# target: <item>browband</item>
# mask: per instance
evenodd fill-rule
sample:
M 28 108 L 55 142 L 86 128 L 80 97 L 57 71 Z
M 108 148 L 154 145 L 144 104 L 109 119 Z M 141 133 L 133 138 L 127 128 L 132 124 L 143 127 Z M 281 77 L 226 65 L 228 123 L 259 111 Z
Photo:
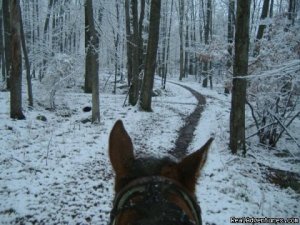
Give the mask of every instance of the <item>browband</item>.
M 157 184 L 164 185 L 171 189 L 180 195 L 185 201 L 192 212 L 196 225 L 202 225 L 201 215 L 201 211 L 199 206 L 196 201 L 196 199 L 187 192 L 187 190 L 180 185 L 176 183 L 176 181 L 170 179 L 165 177 L 159 176 L 148 176 L 150 177 L 145 177 L 134 180 L 127 185 L 123 188 L 121 190 L 115 197 L 113 210 L 111 212 L 111 225 L 115 225 L 117 215 L 121 212 L 124 207 L 131 198 L 133 196 L 138 193 L 143 193 L 147 192 L 147 187 L 149 184 L 153 185 Z

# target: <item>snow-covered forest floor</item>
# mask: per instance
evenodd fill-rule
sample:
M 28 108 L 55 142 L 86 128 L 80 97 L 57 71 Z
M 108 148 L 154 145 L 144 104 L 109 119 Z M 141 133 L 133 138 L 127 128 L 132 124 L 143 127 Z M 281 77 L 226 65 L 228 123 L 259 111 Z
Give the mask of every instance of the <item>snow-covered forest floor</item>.
M 0 92 L 0 224 L 94 224 L 107 225 L 113 198 L 113 173 L 107 154 L 109 133 L 116 119 L 122 119 L 128 132 L 133 140 L 137 154 L 141 155 L 168 156 L 168 151 L 173 148 L 179 130 L 184 122 L 184 118 L 192 112 L 196 104 L 196 100 L 190 92 L 174 84 L 168 83 L 166 90 L 161 90 L 158 96 L 153 98 L 153 113 L 140 112 L 137 107 L 122 106 L 126 96 L 125 89 L 118 89 L 117 95 L 111 94 L 111 79 L 106 86 L 101 88 L 101 123 L 97 125 L 81 122 L 90 117 L 90 112 L 83 112 L 84 106 L 91 106 L 91 95 L 85 94 L 79 89 L 67 89 L 56 94 L 57 111 L 49 111 L 37 104 L 32 111 L 23 106 L 26 120 L 14 121 L 9 118 L 9 92 Z M 229 133 L 230 95 L 224 95 L 222 87 L 217 86 L 212 90 L 202 88 L 200 84 L 190 79 L 180 83 L 190 87 L 206 96 L 207 103 L 194 135 L 194 139 L 189 148 L 191 152 L 198 149 L 211 136 L 216 137 L 209 152 L 209 157 L 197 187 L 197 195 L 202 211 L 203 224 L 230 224 L 230 217 L 260 217 L 285 218 L 300 217 L 300 193 L 290 188 L 284 188 L 269 182 L 267 167 L 299 173 L 300 152 L 296 147 L 282 154 L 282 148 L 290 143 L 285 139 L 279 144 L 277 150 L 269 150 L 255 145 L 256 138 L 249 139 L 252 143 L 248 150 L 246 157 L 239 155 L 233 156 L 228 149 Z M 295 138 L 300 139 L 300 121 L 295 121 L 291 128 Z M 109 75 L 105 74 L 101 84 L 105 83 Z M 160 88 L 160 81 L 156 79 L 156 88 Z

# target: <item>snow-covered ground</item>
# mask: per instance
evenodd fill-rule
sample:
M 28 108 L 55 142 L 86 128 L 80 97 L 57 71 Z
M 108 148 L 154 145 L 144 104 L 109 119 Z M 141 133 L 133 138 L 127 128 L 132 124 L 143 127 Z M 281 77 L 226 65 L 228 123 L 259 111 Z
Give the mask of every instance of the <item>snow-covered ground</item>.
M 196 100 L 190 92 L 174 84 L 168 83 L 166 91 L 162 91 L 161 95 L 153 98 L 153 113 L 140 112 L 137 107 L 122 107 L 125 97 L 120 91 L 115 96 L 108 91 L 101 92 L 101 122 L 98 126 L 80 122 L 90 117 L 90 113 L 83 112 L 83 107 L 91 105 L 91 95 L 75 92 L 58 93 L 56 100 L 58 107 L 57 111 L 48 111 L 39 106 L 32 110 L 24 108 L 26 120 L 14 121 L 9 118 L 9 93 L 0 91 L 0 224 L 90 224 L 107 225 L 113 198 L 113 174 L 107 153 L 109 133 L 116 119 L 122 119 L 128 132 L 133 140 L 138 155 L 168 156 L 167 151 L 172 149 L 180 128 L 184 122 L 184 118 L 192 112 L 196 105 Z M 198 125 L 193 142 L 188 149 L 192 152 L 200 147 L 211 136 L 216 137 L 209 152 L 209 157 L 197 187 L 197 195 L 202 211 L 203 224 L 230 224 L 230 217 L 265 217 L 288 218 L 300 216 L 300 195 L 290 188 L 283 189 L 268 182 L 259 164 L 264 164 L 299 173 L 299 150 L 294 153 L 294 159 L 283 161 L 264 149 L 249 148 L 247 158 L 231 155 L 228 148 L 229 130 L 230 97 L 223 94 L 220 87 L 213 90 L 203 89 L 198 82 L 186 81 L 182 83 L 207 96 L 207 104 Z M 299 138 L 299 126 L 295 126 L 295 136 Z M 38 120 L 37 116 L 45 116 L 47 121 Z

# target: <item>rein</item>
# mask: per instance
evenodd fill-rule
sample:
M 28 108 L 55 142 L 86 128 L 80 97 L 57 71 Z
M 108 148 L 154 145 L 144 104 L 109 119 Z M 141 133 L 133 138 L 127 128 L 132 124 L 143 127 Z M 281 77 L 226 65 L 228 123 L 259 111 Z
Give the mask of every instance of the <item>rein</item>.
M 118 225 L 118 216 L 130 208 L 148 216 L 147 217 L 134 222 L 133 224 L 156 224 L 156 221 L 154 217 L 160 218 L 159 222 L 170 221 L 170 224 L 195 225 L 202 225 L 201 215 L 201 211 L 194 197 L 189 194 L 185 189 L 172 180 L 161 176 L 149 176 L 132 181 L 126 186 L 116 195 L 110 217 L 110 225 Z M 171 194 L 181 198 L 187 205 L 193 217 L 192 221 L 183 210 L 179 206 L 172 202 L 166 197 Z

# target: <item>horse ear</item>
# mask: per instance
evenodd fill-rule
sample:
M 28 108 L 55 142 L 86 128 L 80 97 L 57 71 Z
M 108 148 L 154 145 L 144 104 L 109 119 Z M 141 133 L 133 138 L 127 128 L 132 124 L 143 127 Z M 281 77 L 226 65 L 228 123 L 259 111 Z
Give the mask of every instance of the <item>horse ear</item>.
M 195 152 L 194 152 L 182 159 L 182 161 L 178 163 L 179 182 L 189 191 L 192 193 L 196 192 L 195 191 L 196 181 L 200 174 L 200 171 L 203 167 L 206 161 L 209 148 L 214 138 L 210 138 L 200 149 Z
M 116 181 L 117 181 L 128 174 L 130 165 L 134 159 L 133 146 L 131 139 L 124 127 L 122 120 L 118 120 L 113 127 L 110 134 L 109 141 L 109 155 L 112 166 L 116 174 Z

